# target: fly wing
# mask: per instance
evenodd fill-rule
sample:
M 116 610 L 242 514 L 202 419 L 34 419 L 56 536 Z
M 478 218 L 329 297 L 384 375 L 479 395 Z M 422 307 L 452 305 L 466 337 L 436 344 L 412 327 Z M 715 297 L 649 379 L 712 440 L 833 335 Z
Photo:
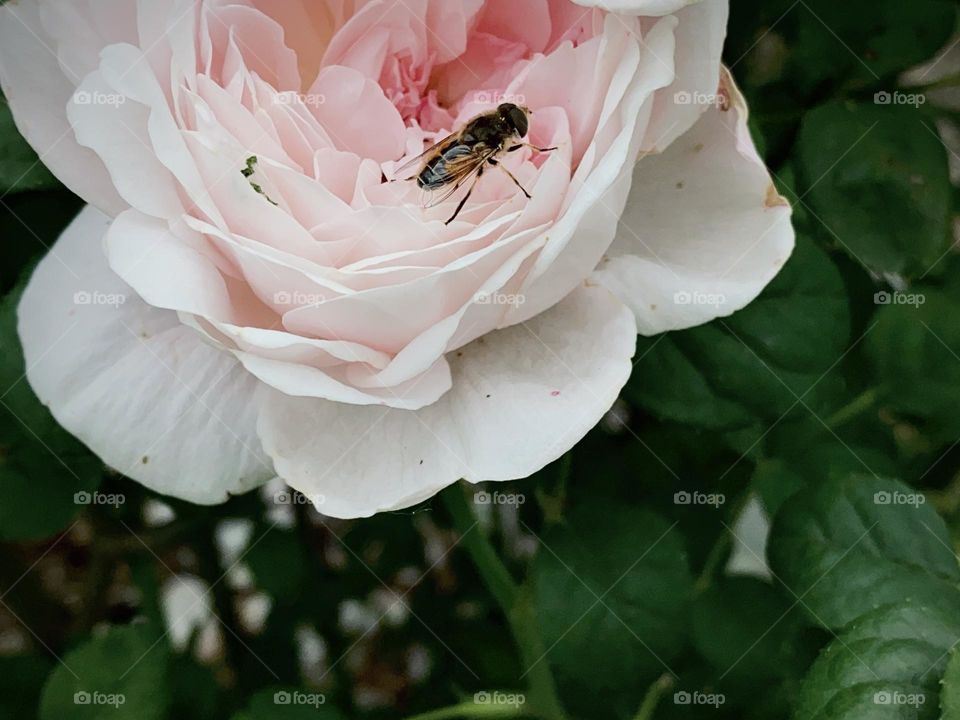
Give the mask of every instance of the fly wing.
M 406 180 L 413 179 L 419 172 L 420 168 L 427 157 L 437 152 L 441 147 L 452 139 L 455 135 L 448 135 L 432 145 L 422 153 L 406 162 L 393 170 L 393 180 Z M 416 169 L 418 171 L 411 174 L 409 172 Z
M 475 177 L 487 161 L 496 153 L 496 149 L 489 149 L 485 148 L 475 149 L 462 145 L 458 145 L 444 154 L 442 161 L 444 165 L 443 176 L 444 182 L 441 190 L 440 186 L 426 196 L 423 203 L 423 208 L 432 208 L 450 198 L 464 184 Z

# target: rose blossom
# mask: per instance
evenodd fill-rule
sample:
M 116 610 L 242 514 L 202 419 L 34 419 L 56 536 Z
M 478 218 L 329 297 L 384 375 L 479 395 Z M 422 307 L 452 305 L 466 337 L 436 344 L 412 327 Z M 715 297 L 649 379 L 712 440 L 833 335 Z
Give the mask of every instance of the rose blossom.
M 719 61 L 728 13 L 727 0 L 519 0 L 20 0 L 0 10 L 0 80 L 21 131 L 60 180 L 89 203 L 36 269 L 18 309 L 30 384 L 59 421 L 111 466 L 157 491 L 201 503 L 217 503 L 278 476 L 336 517 L 357 517 L 417 503 L 462 477 L 472 482 L 524 478 L 569 450 L 608 411 L 631 372 L 636 336 L 696 325 L 733 312 L 751 301 L 784 264 L 794 246 L 788 205 L 776 192 L 748 134 L 746 105 Z M 445 225 L 461 195 L 425 210 L 414 182 L 387 182 L 397 166 L 504 100 L 531 108 L 529 142 L 557 151 L 512 153 L 503 161 L 533 196 L 529 201 L 502 171 L 486 172 L 457 220 Z M 77 302 L 110 295 L 124 302 Z

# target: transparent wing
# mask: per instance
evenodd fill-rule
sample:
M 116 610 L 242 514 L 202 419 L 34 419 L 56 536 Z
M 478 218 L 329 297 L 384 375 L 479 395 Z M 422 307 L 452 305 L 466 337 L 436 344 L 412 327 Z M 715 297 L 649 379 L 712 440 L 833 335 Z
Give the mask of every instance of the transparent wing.
M 466 183 L 474 178 L 489 159 L 495 154 L 497 150 L 484 150 L 477 152 L 473 152 L 451 159 L 447 162 L 445 177 L 449 179 L 446 184 L 431 191 L 427 191 L 422 203 L 424 208 L 431 208 L 437 206 L 451 197 Z
M 448 135 L 432 145 L 422 153 L 401 165 L 393 171 L 393 180 L 409 180 L 416 176 L 425 158 L 434 153 L 442 146 L 454 137 L 454 135 Z M 411 174 L 413 170 L 418 171 Z

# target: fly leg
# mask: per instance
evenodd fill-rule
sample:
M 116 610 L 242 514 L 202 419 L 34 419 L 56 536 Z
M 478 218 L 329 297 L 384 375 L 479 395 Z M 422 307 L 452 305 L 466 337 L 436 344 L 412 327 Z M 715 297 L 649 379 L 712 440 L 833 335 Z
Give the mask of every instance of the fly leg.
M 492 158 L 487 162 L 497 167 L 505 173 L 524 194 L 528 199 L 532 199 L 532 196 L 525 189 L 517 179 L 507 168 L 501 165 L 496 159 Z
M 507 149 L 507 152 L 513 152 L 518 150 L 524 147 L 528 147 L 535 151 L 540 153 L 552 151 L 559 148 L 556 147 L 541 148 L 525 142 L 514 145 Z
M 469 189 L 459 203 L 454 213 L 444 224 L 448 225 L 458 216 L 466 202 L 472 193 L 473 190 L 483 173 L 484 168 L 481 166 Z

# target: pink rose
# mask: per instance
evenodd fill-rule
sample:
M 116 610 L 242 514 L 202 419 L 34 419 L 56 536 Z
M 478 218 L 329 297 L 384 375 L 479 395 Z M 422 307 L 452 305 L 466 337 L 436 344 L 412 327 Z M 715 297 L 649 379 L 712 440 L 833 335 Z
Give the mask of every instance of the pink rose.
M 745 103 L 719 63 L 727 18 L 727 0 L 609 0 L 609 11 L 588 0 L 20 0 L 0 10 L 0 81 L 23 134 L 62 181 L 89 203 L 40 265 L 24 293 L 18 317 L 31 385 L 58 420 L 114 468 L 156 490 L 200 503 L 217 503 L 278 476 L 334 517 L 362 516 L 419 502 L 462 477 L 473 482 L 524 478 L 565 453 L 607 412 L 631 372 L 636 335 L 687 327 L 733 312 L 751 301 L 784 264 L 793 245 L 789 206 L 777 194 L 747 132 Z M 415 182 L 385 182 L 403 162 L 503 101 L 531 108 L 529 143 L 559 148 L 544 154 L 524 148 L 502 160 L 533 199 L 496 167 L 485 173 L 458 218 L 444 225 L 463 193 L 424 210 Z

